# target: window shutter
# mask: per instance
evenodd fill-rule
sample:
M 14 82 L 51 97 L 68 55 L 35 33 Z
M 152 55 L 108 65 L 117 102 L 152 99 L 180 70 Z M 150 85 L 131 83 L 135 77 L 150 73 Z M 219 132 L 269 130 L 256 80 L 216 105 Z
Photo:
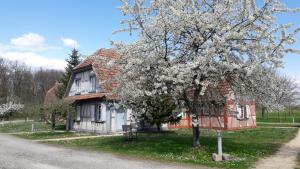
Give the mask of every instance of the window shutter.
M 81 113 L 80 108 L 82 107 L 78 106 L 76 108 L 76 114 L 77 114 L 76 118 L 77 116 L 76 120 L 79 121 L 80 121 L 80 111 Z
M 250 107 L 249 105 L 246 105 L 246 118 L 249 119 L 251 114 Z
M 90 105 L 91 121 L 95 121 L 95 114 L 96 116 L 95 111 L 95 105 Z
M 240 106 L 241 105 L 237 105 L 237 119 L 241 119 L 242 117 L 242 110 Z

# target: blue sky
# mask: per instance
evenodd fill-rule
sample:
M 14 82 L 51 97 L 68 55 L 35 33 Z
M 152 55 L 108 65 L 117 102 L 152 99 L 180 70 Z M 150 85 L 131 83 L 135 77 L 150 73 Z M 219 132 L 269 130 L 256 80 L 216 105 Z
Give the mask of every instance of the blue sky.
M 100 48 L 109 48 L 111 39 L 127 41 L 134 39 L 127 34 L 112 35 L 112 32 L 121 28 L 120 21 L 124 16 L 117 9 L 120 4 L 119 0 L 91 0 L 87 1 L 81 0 L 1 0 L 0 11 L 0 56 L 4 55 L 8 58 L 17 59 L 23 59 L 24 62 L 33 66 L 39 66 L 62 69 L 64 64 L 63 60 L 67 58 L 71 48 L 76 45 L 82 54 L 88 55 Z M 285 68 L 281 71 L 289 75 L 300 77 L 300 56 L 296 55 L 287 55 L 284 60 Z M 300 13 L 279 16 L 279 23 L 293 23 L 295 26 L 300 25 Z M 300 7 L 300 1 L 296 0 L 282 0 L 290 7 Z M 32 40 L 32 44 L 24 47 L 24 42 L 29 39 Z M 300 50 L 300 44 L 298 41 L 296 47 Z M 296 40 L 300 41 L 300 35 L 298 35 Z

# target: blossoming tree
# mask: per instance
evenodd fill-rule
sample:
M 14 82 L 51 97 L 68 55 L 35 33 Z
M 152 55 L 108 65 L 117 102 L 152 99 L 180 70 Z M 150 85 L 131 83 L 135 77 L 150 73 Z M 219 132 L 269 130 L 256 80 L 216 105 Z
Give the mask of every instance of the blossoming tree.
M 122 101 L 129 106 L 143 96 L 154 96 L 164 94 L 170 95 L 178 105 L 186 107 L 192 115 L 193 123 L 193 146 L 200 146 L 198 116 L 198 109 L 201 104 L 201 97 L 206 91 L 208 86 L 217 86 L 220 81 L 227 81 L 236 92 L 246 91 L 246 81 L 250 87 L 257 81 L 252 79 L 256 77 L 255 70 L 262 67 L 275 67 L 282 66 L 281 60 L 285 53 L 298 51 L 288 47 L 295 42 L 295 35 L 300 29 L 293 29 L 291 24 L 278 24 L 275 14 L 287 12 L 297 12 L 297 9 L 289 9 L 283 4 L 276 0 L 266 0 L 262 5 L 256 5 L 254 0 L 155 0 L 151 1 L 139 0 L 132 1 L 128 0 L 122 0 L 123 4 L 120 9 L 127 18 L 121 22 L 126 25 L 125 29 L 119 30 L 137 34 L 137 40 L 132 43 L 113 42 L 120 57 L 119 64 L 121 71 L 120 76 L 120 83 L 118 93 Z
M 20 104 L 16 104 L 10 101 L 11 102 L 9 102 L 5 104 L 0 105 L 0 117 L 4 118 L 4 116 L 11 116 L 13 112 L 14 113 L 17 112 L 23 109 L 24 105 Z

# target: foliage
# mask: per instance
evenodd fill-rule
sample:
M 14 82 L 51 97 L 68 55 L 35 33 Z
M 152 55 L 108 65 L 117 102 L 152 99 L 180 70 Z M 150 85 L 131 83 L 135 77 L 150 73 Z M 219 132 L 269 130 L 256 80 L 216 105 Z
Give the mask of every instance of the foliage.
M 155 125 L 157 126 L 157 130 L 160 131 L 161 124 L 166 123 L 175 123 L 179 121 L 180 119 L 174 111 L 176 109 L 176 105 L 171 98 L 167 95 L 155 95 L 157 96 L 153 97 L 144 96 L 143 99 L 138 100 L 142 102 L 136 102 L 132 104 L 134 112 L 139 112 L 135 114 L 137 119 L 138 119 L 140 123 L 145 125 L 146 124 Z
M 77 49 L 74 48 L 71 52 L 70 56 L 69 54 L 69 59 L 65 60 L 67 61 L 67 65 L 65 69 L 65 71 L 60 81 L 62 84 L 58 89 L 58 90 L 57 94 L 59 98 L 63 98 L 64 95 L 69 81 L 72 74 L 73 69 L 80 63 L 80 55 Z
M 266 111 L 283 111 L 285 106 L 294 106 L 298 103 L 300 96 L 298 90 L 299 89 L 297 83 L 293 79 L 286 76 L 279 75 L 274 68 L 266 69 L 268 68 L 260 68 L 255 70 L 254 77 L 249 80 L 255 81 L 242 84 L 248 87 L 245 88 L 249 91 L 245 91 L 241 93 L 247 93 L 251 97 L 256 99 L 257 106 L 261 108 L 264 115 Z M 252 85 L 251 87 L 248 85 Z
M 110 137 L 82 139 L 65 141 L 52 142 L 50 143 L 57 144 L 96 151 L 94 150 L 111 152 L 127 156 L 131 156 L 146 159 L 150 159 L 192 164 L 224 168 L 235 168 L 244 169 L 248 168 L 261 158 L 272 155 L 280 148 L 281 144 L 287 142 L 294 137 L 297 132 L 297 129 L 285 128 L 259 128 L 247 130 L 223 132 L 223 152 L 231 155 L 236 159 L 232 161 L 218 162 L 212 162 L 211 155 L 217 151 L 216 131 L 201 130 L 203 139 L 201 148 L 197 149 L 190 147 L 191 130 L 187 129 L 163 133 L 139 133 L 137 142 L 125 142 L 125 137 Z
M 67 118 L 68 114 L 74 117 L 75 111 L 75 109 L 72 103 L 67 102 L 63 100 L 59 100 L 59 101 L 50 105 L 49 105 L 45 108 L 46 116 L 46 121 L 52 124 L 52 129 L 55 129 L 56 122 L 59 120 L 63 120 L 63 121 Z
M 120 31 L 138 34 L 138 39 L 133 43 L 126 44 L 121 42 L 114 42 L 115 47 L 120 56 L 118 63 L 121 69 L 119 91 L 120 98 L 127 104 L 137 101 L 144 96 L 155 96 L 163 93 L 170 94 L 178 106 L 184 104 L 193 116 L 194 136 L 195 145 L 199 145 L 198 118 L 198 111 L 199 105 L 203 105 L 201 98 L 210 86 L 216 86 L 225 81 L 230 84 L 238 96 L 244 96 L 243 91 L 254 91 L 245 87 L 255 86 L 255 80 L 250 80 L 256 77 L 255 70 L 264 67 L 268 68 L 282 66 L 282 57 L 289 52 L 300 53 L 291 47 L 295 42 L 295 35 L 299 32 L 300 28 L 293 30 L 290 24 L 279 24 L 275 18 L 278 13 L 295 12 L 299 9 L 289 9 L 283 4 L 276 0 L 264 1 L 262 5 L 256 5 L 254 0 L 197 1 L 179 0 L 157 0 L 153 1 L 137 0 L 133 1 L 127 0 L 122 0 L 123 4 L 120 9 L 127 18 L 121 22 L 128 27 Z M 244 98 L 235 97 L 237 102 Z M 150 79 L 153 87 L 148 86 Z

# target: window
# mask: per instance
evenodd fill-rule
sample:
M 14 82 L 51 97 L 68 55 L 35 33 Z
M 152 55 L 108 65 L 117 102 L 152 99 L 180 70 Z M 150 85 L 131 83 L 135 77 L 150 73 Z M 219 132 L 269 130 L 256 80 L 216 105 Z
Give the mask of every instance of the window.
M 81 80 L 80 79 L 76 79 L 75 82 L 76 90 L 76 94 L 79 94 L 80 92 L 80 82 Z
M 91 89 L 90 87 L 90 92 L 95 92 L 96 90 L 96 77 L 97 76 L 94 75 L 90 76 L 90 77 L 89 81 L 90 79 L 90 83 Z
M 101 105 L 98 105 L 97 111 L 98 111 L 96 114 L 96 119 L 97 121 L 101 121 Z
M 238 112 L 237 117 L 237 119 L 242 120 L 248 118 L 249 111 L 247 107 L 248 106 L 239 106 L 238 104 L 237 109 L 237 114 Z

